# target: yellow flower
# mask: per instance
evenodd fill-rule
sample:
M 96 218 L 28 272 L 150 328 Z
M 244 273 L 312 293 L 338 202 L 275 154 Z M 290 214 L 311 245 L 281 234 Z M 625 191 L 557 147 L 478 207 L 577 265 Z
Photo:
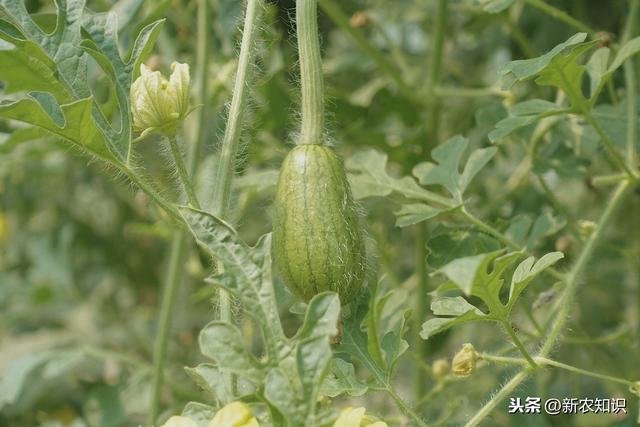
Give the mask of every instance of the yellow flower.
M 338 418 L 333 425 L 333 427 L 388 427 L 386 423 L 381 421 L 374 417 L 369 415 L 365 415 L 366 409 L 363 407 L 355 408 L 348 407 L 343 410 Z
M 455 376 L 464 377 L 471 375 L 475 370 L 477 361 L 479 356 L 472 344 L 467 343 L 462 345 L 464 346 L 454 357 L 452 363 L 452 371 Z
M 131 105 L 134 130 L 142 132 L 154 130 L 158 130 L 166 134 L 173 134 L 179 124 L 189 112 L 189 96 L 190 78 L 188 65 L 175 62 L 171 64 L 172 72 L 168 80 L 158 71 L 152 71 L 142 63 L 140 68 L 141 74 L 134 82 L 131 87 Z
M 218 411 L 207 427 L 259 427 L 257 420 L 253 415 L 249 407 L 245 404 L 241 402 L 231 402 Z
M 167 422 L 161 427 L 198 427 L 198 426 L 194 421 L 189 418 L 180 416 L 174 416 L 167 420 Z

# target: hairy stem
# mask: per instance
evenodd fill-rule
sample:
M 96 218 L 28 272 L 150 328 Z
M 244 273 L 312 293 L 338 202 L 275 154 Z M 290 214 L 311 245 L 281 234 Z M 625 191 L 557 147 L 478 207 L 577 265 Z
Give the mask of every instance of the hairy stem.
M 538 356 L 534 358 L 537 364 L 543 366 L 551 366 L 582 375 L 600 379 L 633 387 L 638 383 L 623 378 L 615 377 L 590 371 L 560 362 L 544 357 Z M 481 359 L 491 362 L 502 364 L 507 364 L 526 365 L 529 363 L 526 359 L 500 356 L 498 356 L 487 354 L 481 354 Z
M 296 0 L 296 19 L 301 83 L 302 105 L 302 121 L 298 144 L 323 144 L 324 103 L 324 91 L 317 21 L 317 0 Z
M 150 178 L 146 175 L 142 169 L 137 168 L 135 164 L 132 161 L 129 166 L 119 163 L 115 163 L 109 162 L 121 172 L 125 174 L 130 181 L 136 185 L 173 219 L 180 221 L 180 215 L 173 203 L 163 197 L 154 187 Z
M 231 104 L 222 144 L 219 155 L 213 207 L 217 215 L 224 218 L 228 211 L 230 200 L 231 185 L 235 172 L 236 159 L 239 145 L 243 121 L 246 114 L 247 92 L 250 82 L 255 50 L 254 46 L 259 25 L 260 14 L 262 7 L 261 0 L 247 0 L 243 33 Z
M 615 377 L 586 370 L 579 368 L 550 359 L 543 357 L 536 357 L 535 359 L 539 364 L 543 365 L 552 366 L 582 375 L 600 379 L 607 381 L 613 382 L 629 386 L 633 386 L 637 383 L 621 378 Z
M 493 410 L 501 401 L 510 396 L 515 389 L 521 383 L 530 375 L 531 371 L 527 369 L 519 372 L 512 378 L 465 424 L 465 427 L 474 427 L 479 425 Z
M 200 206 L 190 177 L 183 159 L 183 155 L 178 144 L 176 136 L 168 136 L 169 143 L 174 160 L 189 204 L 196 208 L 200 208 Z
M 425 427 L 429 427 L 414 410 L 410 408 L 398 394 L 390 387 L 386 389 L 386 390 L 402 413 L 406 416 L 414 421 L 416 426 Z

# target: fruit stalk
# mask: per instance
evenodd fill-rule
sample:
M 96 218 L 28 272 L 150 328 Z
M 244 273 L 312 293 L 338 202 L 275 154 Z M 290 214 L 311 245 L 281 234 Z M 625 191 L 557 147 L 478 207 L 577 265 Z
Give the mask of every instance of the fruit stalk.
M 302 122 L 300 134 L 297 143 L 301 145 L 308 144 L 323 144 L 322 136 L 324 117 L 323 80 L 317 21 L 317 0 L 296 0 L 296 19 L 302 94 Z

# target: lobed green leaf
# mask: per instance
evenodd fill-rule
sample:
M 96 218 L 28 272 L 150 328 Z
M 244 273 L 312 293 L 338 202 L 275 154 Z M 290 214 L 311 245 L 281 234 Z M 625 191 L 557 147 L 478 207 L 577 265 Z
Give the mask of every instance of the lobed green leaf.
M 529 257 L 518 265 L 512 276 L 509 297 L 508 306 L 510 310 L 519 296 L 526 288 L 530 284 L 532 280 L 546 269 L 557 263 L 560 259 L 564 258 L 564 254 L 561 252 L 552 252 L 542 256 L 536 263 L 534 257 Z
M 457 135 L 437 147 L 432 151 L 431 156 L 438 163 L 424 162 L 416 165 L 413 170 L 413 174 L 419 181 L 423 185 L 432 185 L 436 184 L 445 187 L 448 191 L 458 203 L 462 203 L 462 195 L 472 180 L 477 174 L 493 157 L 498 150 L 494 147 L 474 150 L 469 157 L 466 163 L 462 175 L 459 171 L 459 166 L 463 155 L 467 149 L 468 145 L 468 140 L 460 135 Z
M 371 197 L 385 197 L 395 192 L 409 199 L 418 200 L 441 200 L 445 205 L 449 204 L 449 200 L 437 194 L 424 189 L 417 184 L 414 179 L 409 177 L 397 178 L 390 176 L 387 172 L 387 155 L 375 150 L 368 150 L 357 153 L 347 160 L 345 166 L 351 173 L 349 177 L 355 199 L 361 199 Z
M 323 384 L 322 393 L 330 397 L 335 397 L 346 394 L 352 397 L 358 397 L 363 395 L 368 391 L 368 386 L 357 378 L 354 365 L 340 358 L 334 358 L 331 363 L 331 375 L 329 375 Z
M 548 52 L 536 58 L 522 60 L 518 60 L 510 62 L 503 67 L 500 72 L 503 78 L 505 87 L 510 88 L 516 83 L 536 76 L 551 65 L 552 60 L 565 51 L 581 44 L 586 40 L 587 33 L 577 33 L 564 42 L 559 44 Z
M 243 336 L 237 327 L 228 323 L 219 321 L 213 321 L 204 327 L 199 335 L 199 343 L 202 354 L 217 362 L 217 364 L 225 369 L 248 379 L 256 384 L 261 384 L 266 374 L 262 365 L 258 360 L 254 358 L 244 346 Z

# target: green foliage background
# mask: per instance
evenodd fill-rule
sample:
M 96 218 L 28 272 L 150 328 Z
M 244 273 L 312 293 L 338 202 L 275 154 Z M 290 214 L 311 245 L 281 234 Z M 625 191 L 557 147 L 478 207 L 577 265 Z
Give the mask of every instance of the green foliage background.
M 320 1 L 320 24 L 328 115 L 327 134 L 346 163 L 367 231 L 370 266 L 367 294 L 346 311 L 345 334 L 322 392 L 317 383 L 309 393 L 338 398 L 322 398 L 319 412 L 329 424 L 342 406 L 361 404 L 392 425 L 414 425 L 400 406 L 405 405 L 435 426 L 466 423 L 515 371 L 514 366 L 483 363 L 471 378 L 434 377 L 430 365 L 439 358 L 451 358 L 464 342 L 472 342 L 479 352 L 520 356 L 498 323 L 468 322 L 435 335 L 434 318 L 467 313 L 466 303 L 492 313 L 501 309 L 460 281 L 450 265 L 454 260 L 493 252 L 508 245 L 485 227 L 500 231 L 522 254 L 505 264 L 503 292 L 492 277 L 498 301 L 508 302 L 511 274 L 524 258 L 558 252 L 553 271 L 570 272 L 604 209 L 621 170 L 610 149 L 624 158 L 628 137 L 630 93 L 622 68 L 610 69 L 611 80 L 598 90 L 597 80 L 615 64 L 629 11 L 627 1 L 548 1 L 597 33 L 573 36 L 580 30 L 552 17 L 529 1 L 449 1 L 446 25 L 437 33 L 437 0 Z M 151 386 L 153 344 L 173 227 L 167 214 L 114 166 L 128 159 L 129 128 L 122 98 L 136 72 L 126 53 L 144 27 L 150 40 L 137 53 L 153 52 L 146 62 L 166 69 L 173 60 L 195 64 L 197 9 L 191 1 L 95 0 L 86 5 L 95 12 L 116 12 L 119 55 L 108 56 L 120 84 L 113 85 L 99 63 L 104 46 L 82 45 L 99 52 L 86 60 L 89 80 L 76 82 L 73 95 L 52 83 L 26 46 L 13 51 L 9 41 L 0 41 L 0 85 L 2 117 L 33 114 L 35 102 L 21 104 L 27 113 L 6 106 L 31 91 L 51 93 L 36 99 L 50 111 L 40 122 L 78 112 L 81 135 L 57 135 L 83 143 L 76 145 L 14 120 L 0 120 L 0 423 L 8 427 L 125 426 L 145 424 Z M 579 282 L 567 325 L 554 347 L 553 358 L 583 369 L 633 381 L 640 379 L 640 200 L 636 184 L 606 228 Z M 270 207 L 279 164 L 293 144 L 299 121 L 299 95 L 292 1 L 267 2 L 255 48 L 257 61 L 229 221 L 264 260 L 267 244 L 259 237 L 270 231 Z M 192 400 L 216 407 L 223 398 L 202 392 L 189 368 L 219 355 L 220 348 L 198 348 L 198 332 L 213 319 L 217 304 L 207 250 L 192 248 L 184 261 L 185 272 L 171 320 L 172 330 L 161 400 L 162 417 L 179 412 Z M 242 1 L 210 0 L 211 19 L 205 139 L 197 181 L 203 208 L 211 209 L 217 150 L 232 92 L 242 18 Z M 587 426 L 633 425 L 638 414 L 638 398 L 624 385 L 546 367 L 508 396 L 628 398 L 628 416 L 510 416 L 502 401 L 485 425 Z M 531 278 L 507 322 L 529 349 L 536 349 L 550 327 L 545 322 L 556 309 L 563 288 L 553 273 Z M 180 188 L 161 137 L 151 137 L 132 146 L 136 160 L 167 199 L 178 200 Z M 277 278 L 274 293 L 288 346 L 297 349 L 316 335 L 294 335 L 304 320 L 300 306 Z M 87 103 L 61 110 L 58 105 L 92 94 L 117 132 L 101 138 L 101 124 L 80 113 Z M 264 350 L 259 328 L 244 312 L 241 298 L 233 309 L 247 349 L 260 356 Z M 25 6 L 45 32 L 55 28 L 55 5 L 44 1 L 26 1 Z M 184 124 L 181 137 L 186 146 L 196 137 L 195 113 Z M 542 55 L 564 42 L 556 56 L 534 63 L 505 64 Z M 338 316 L 331 295 L 316 300 L 326 316 Z M 437 82 L 432 75 L 438 36 L 444 38 Z M 456 298 L 454 308 L 429 310 L 431 303 L 442 297 Z M 6 10 L 0 7 L 0 30 L 10 35 Z M 609 60 L 593 54 L 605 45 L 613 48 Z M 626 59 L 639 67 L 636 42 Z M 341 26 L 335 7 L 351 21 Z M 252 258 L 245 268 L 267 268 Z M 352 356 L 364 346 L 369 352 L 361 359 Z M 151 23 L 166 17 L 162 30 Z M 474 273 L 476 265 L 465 264 L 464 271 Z M 558 81 L 560 69 L 569 81 Z M 429 296 L 420 286 L 425 277 Z M 613 146 L 604 146 L 602 132 Z

